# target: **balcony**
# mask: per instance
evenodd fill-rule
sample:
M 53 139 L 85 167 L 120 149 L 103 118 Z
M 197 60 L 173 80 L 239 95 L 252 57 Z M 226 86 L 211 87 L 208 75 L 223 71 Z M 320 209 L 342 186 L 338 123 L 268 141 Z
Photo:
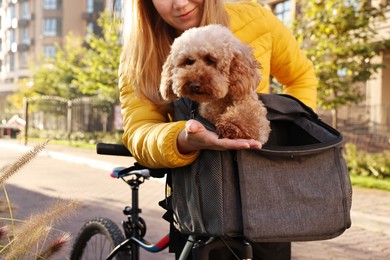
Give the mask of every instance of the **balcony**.
M 19 19 L 18 22 L 18 26 L 21 27 L 27 27 L 30 21 L 25 19 Z
M 21 15 L 23 16 L 19 18 L 18 22 L 18 26 L 20 27 L 24 27 L 28 26 L 30 22 L 34 17 L 34 15 L 32 14 L 23 14 L 25 15 Z
M 31 44 L 27 43 L 19 43 L 17 46 L 17 50 L 20 51 L 26 51 L 30 48 Z
M 98 19 L 99 15 L 99 13 L 97 12 L 86 12 L 82 13 L 82 18 L 87 21 L 90 22 L 94 22 Z
M 34 39 L 26 39 L 22 40 L 22 41 L 18 43 L 18 51 L 27 51 L 30 47 L 30 46 L 34 45 Z

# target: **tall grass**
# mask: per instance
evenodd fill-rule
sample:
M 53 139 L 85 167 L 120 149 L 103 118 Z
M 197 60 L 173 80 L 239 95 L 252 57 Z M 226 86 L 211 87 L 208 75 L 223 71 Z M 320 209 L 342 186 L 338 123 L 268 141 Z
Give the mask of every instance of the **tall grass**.
M 64 201 L 58 198 L 51 206 L 46 209 L 42 210 L 38 213 L 32 214 L 28 219 L 24 220 L 15 219 L 13 215 L 11 201 L 8 195 L 6 187 L 6 181 L 10 178 L 39 154 L 47 145 L 48 140 L 35 146 L 28 152 L 24 154 L 13 163 L 0 169 L 0 185 L 2 185 L 8 207 L 9 214 L 9 218 L 0 218 L 0 221 L 6 225 L 0 225 L 0 258 L 5 260 L 24 259 L 48 259 L 58 253 L 67 245 L 70 240 L 70 234 L 61 231 L 54 228 L 56 222 L 66 219 L 74 213 L 80 204 L 78 201 Z

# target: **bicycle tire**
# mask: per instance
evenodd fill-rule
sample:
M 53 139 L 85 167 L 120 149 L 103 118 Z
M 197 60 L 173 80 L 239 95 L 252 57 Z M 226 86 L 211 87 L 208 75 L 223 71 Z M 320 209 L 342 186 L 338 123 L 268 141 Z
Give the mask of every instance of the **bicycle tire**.
M 94 218 L 85 223 L 74 240 L 70 256 L 70 260 L 99 260 L 106 259 L 111 250 L 125 240 L 124 236 L 119 228 L 112 220 L 105 218 Z M 130 245 L 129 250 L 125 252 L 123 251 L 118 253 L 113 259 L 118 260 L 131 259 L 130 250 Z

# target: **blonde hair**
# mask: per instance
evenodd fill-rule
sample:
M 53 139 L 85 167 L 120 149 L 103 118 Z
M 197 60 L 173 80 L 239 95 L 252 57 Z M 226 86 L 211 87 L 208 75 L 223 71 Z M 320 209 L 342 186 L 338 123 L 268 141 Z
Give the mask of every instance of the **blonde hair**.
M 176 36 L 176 30 L 165 22 L 160 16 L 154 6 L 151 0 L 126 0 L 124 8 L 124 18 L 122 40 L 123 38 L 123 50 L 121 56 L 120 69 L 120 73 L 126 83 L 132 85 L 138 97 L 147 99 L 153 103 L 158 104 L 163 103 L 158 90 L 160 82 L 162 67 L 169 53 L 171 44 Z M 229 19 L 227 13 L 224 8 L 223 0 L 204 0 L 203 7 L 203 12 L 200 26 L 217 23 L 225 26 L 229 26 Z

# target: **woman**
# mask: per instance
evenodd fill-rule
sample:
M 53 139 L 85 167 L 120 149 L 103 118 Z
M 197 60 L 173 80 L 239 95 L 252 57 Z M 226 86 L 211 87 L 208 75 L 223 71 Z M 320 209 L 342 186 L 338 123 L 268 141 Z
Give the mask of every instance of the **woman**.
M 262 65 L 262 79 L 256 91 L 264 93 L 269 92 L 269 79 L 272 74 L 284 87 L 284 92 L 298 98 L 310 107 L 315 108 L 317 83 L 312 64 L 300 49 L 293 35 L 272 13 L 259 5 L 252 2 L 226 3 L 222 0 L 128 0 L 125 9 L 123 35 L 124 43 L 119 72 L 120 99 L 124 125 L 123 141 L 138 162 L 151 168 L 172 168 L 184 166 L 193 162 L 201 149 L 223 150 L 228 149 L 261 149 L 261 144 L 254 140 L 237 140 L 219 139 L 216 134 L 207 130 L 198 122 L 193 120 L 176 122 L 170 121 L 169 105 L 162 101 L 158 92 L 162 67 L 174 38 L 178 36 L 185 30 L 193 27 L 216 23 L 229 27 L 237 37 L 254 48 L 255 57 Z M 289 259 L 290 251 L 290 243 L 273 243 L 261 248 L 254 247 L 255 254 L 265 256 L 261 259 Z M 282 252 L 283 257 L 278 255 L 275 248 Z M 267 258 L 267 252 L 259 252 L 267 250 L 271 258 Z

